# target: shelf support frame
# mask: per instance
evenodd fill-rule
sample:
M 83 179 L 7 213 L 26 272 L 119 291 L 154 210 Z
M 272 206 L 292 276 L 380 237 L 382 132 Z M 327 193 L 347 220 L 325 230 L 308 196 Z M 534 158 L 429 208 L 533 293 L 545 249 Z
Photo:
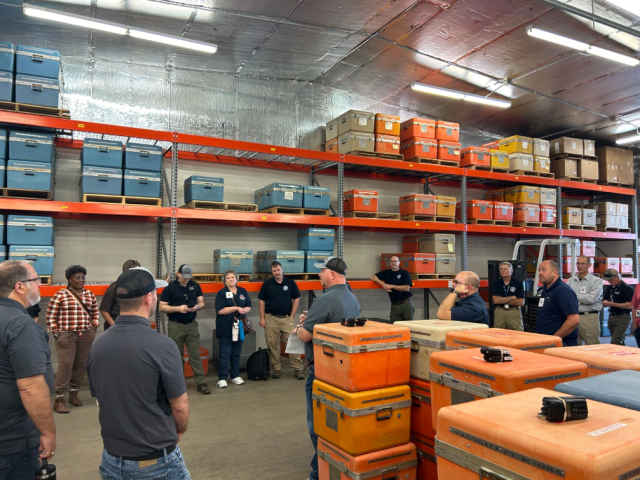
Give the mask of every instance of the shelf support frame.
M 462 238 L 461 246 L 462 266 L 461 270 L 466 271 L 468 267 L 467 256 L 468 245 L 467 242 L 468 241 L 467 236 L 466 226 L 467 222 L 467 179 L 466 175 L 461 177 L 461 206 L 460 204 L 461 217 L 460 221 L 465 227 L 461 234 L 461 240 Z

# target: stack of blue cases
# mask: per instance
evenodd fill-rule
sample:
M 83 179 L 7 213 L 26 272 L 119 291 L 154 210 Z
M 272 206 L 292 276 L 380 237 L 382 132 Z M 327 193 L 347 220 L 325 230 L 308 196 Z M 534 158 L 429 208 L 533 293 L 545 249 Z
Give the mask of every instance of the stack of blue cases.
M 163 151 L 161 146 L 128 142 L 125 148 L 124 196 L 134 196 L 160 198 L 160 193 L 161 175 L 163 163 Z
M 53 275 L 54 251 L 54 234 L 55 224 L 53 218 L 27 215 L 9 215 L 7 221 L 6 242 L 9 246 L 8 256 L 10 260 L 25 260 L 31 262 L 38 275 L 43 276 L 49 276 Z
M 281 183 L 274 183 L 257 190 L 254 194 L 255 202 L 258 206 L 258 210 L 263 210 L 272 207 L 278 207 L 303 208 L 303 192 L 304 187 L 300 185 L 287 184 Z
M 315 263 L 321 263 L 325 258 L 333 256 L 335 236 L 335 230 L 328 228 L 309 228 L 298 230 L 298 248 L 305 252 L 305 273 L 319 273 L 320 269 L 314 266 Z
M 52 134 L 41 134 L 12 131 L 8 133 L 8 160 L 6 166 L 6 187 L 14 189 L 42 190 L 51 191 L 54 174 L 55 153 L 54 138 Z
M 191 176 L 186 179 L 184 183 L 184 195 L 185 203 L 189 203 L 193 201 L 223 202 L 224 194 L 224 179 L 219 177 Z
M 329 210 L 330 208 L 330 189 L 326 187 L 314 186 L 303 186 L 303 208 Z
M 14 46 L 12 43 L 0 42 L 0 101 L 4 101 L 13 102 L 14 82 L 14 61 L 15 57 Z
M 81 156 L 82 166 L 82 173 L 81 182 L 83 194 L 122 195 L 123 183 L 123 146 L 122 142 L 98 139 L 86 138 L 83 143 Z
M 59 81 L 60 63 L 60 55 L 57 51 L 28 46 L 18 45 L 15 54 L 15 102 L 57 108 L 59 104 L 60 85 Z

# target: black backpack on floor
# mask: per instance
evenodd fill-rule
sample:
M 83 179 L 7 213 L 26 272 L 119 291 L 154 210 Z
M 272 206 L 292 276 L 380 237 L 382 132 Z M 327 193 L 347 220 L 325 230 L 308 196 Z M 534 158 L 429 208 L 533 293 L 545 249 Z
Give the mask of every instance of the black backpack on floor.
M 259 350 L 251 354 L 247 362 L 247 376 L 249 380 L 256 381 L 262 380 L 266 381 L 270 377 L 269 364 L 269 357 L 268 350 L 266 349 L 259 348 Z

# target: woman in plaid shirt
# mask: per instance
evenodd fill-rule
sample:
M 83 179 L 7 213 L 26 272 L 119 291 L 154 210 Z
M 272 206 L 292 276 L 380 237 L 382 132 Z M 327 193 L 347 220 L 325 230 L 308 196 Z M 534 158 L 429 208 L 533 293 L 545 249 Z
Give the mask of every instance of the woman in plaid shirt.
M 66 269 L 65 276 L 68 281 L 67 287 L 57 292 L 49 303 L 46 316 L 48 329 L 53 333 L 58 360 L 58 368 L 55 378 L 55 388 L 56 398 L 53 409 L 58 413 L 70 413 L 69 408 L 65 405 L 64 394 L 69 383 L 71 387 L 69 402 L 73 405 L 79 407 L 82 403 L 78 396 L 78 390 L 84 379 L 88 357 L 98 325 L 99 315 L 96 298 L 92 291 L 84 289 L 86 269 L 79 265 L 72 265 Z

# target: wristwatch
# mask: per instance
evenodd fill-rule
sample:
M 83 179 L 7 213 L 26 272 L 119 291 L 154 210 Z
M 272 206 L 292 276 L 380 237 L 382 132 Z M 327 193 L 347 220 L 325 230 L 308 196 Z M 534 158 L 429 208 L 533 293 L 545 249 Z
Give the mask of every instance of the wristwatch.
M 456 292 L 455 288 L 451 288 L 449 293 L 453 293 L 457 295 L 457 290 Z

